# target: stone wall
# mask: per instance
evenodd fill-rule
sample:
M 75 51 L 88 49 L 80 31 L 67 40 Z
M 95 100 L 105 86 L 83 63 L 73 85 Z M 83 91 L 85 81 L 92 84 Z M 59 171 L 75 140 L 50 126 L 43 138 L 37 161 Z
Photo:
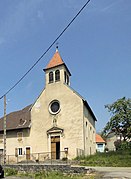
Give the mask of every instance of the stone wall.
M 20 171 L 18 172 L 27 173 L 25 172 L 31 173 L 43 171 L 59 171 L 63 173 L 78 173 L 82 174 L 91 173 L 94 171 L 90 168 L 80 167 L 68 165 L 69 164 L 61 165 L 49 165 L 33 164 L 35 165 L 31 164 L 25 165 L 25 164 L 23 165 L 7 165 L 3 166 L 4 170 L 6 168 L 10 168 Z

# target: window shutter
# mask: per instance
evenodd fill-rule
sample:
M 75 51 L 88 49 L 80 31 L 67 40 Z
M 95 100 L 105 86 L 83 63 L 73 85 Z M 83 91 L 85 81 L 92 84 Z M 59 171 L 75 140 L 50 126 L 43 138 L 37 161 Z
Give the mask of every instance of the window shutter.
M 18 150 L 19 149 L 15 148 L 15 155 L 17 158 L 18 154 Z

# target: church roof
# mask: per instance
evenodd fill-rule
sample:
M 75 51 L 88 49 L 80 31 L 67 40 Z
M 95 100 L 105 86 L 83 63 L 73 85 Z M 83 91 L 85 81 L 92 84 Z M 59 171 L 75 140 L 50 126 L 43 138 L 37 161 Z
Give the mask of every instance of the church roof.
M 45 69 L 46 69 L 46 70 L 60 65 L 64 64 L 64 63 L 58 51 L 59 50 L 57 50 L 52 58 L 48 64 Z
M 7 132 L 9 130 L 21 129 L 26 128 L 30 128 L 31 118 L 30 111 L 31 105 L 28 106 L 21 110 L 13 112 L 7 115 L 6 116 L 6 128 Z M 0 131 L 3 131 L 4 118 L 3 116 L 0 120 Z
M 70 76 L 71 76 L 71 74 L 69 70 L 61 57 L 58 51 L 58 49 L 57 49 L 51 60 L 49 62 L 44 70 L 45 71 L 52 68 L 62 65 L 64 65 Z

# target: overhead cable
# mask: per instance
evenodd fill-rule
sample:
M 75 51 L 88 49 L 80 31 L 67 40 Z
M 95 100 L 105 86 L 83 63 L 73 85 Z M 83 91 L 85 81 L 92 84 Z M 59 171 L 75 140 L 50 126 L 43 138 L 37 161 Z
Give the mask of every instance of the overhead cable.
M 1 99 L 6 95 L 9 93 L 22 81 L 28 74 L 40 61 L 46 54 L 51 48 L 58 40 L 64 33 L 74 21 L 84 9 L 88 4 L 91 0 L 88 0 L 82 7 L 78 12 L 69 23 L 61 32 L 57 37 L 45 51 L 37 60 L 29 69 L 16 83 L 3 94 L 0 98 Z

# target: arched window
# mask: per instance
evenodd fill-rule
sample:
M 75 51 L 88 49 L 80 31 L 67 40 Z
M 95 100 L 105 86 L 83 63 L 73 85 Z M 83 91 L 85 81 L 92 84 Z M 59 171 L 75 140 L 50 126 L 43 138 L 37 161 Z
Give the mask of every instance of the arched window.
M 59 81 L 60 79 L 60 72 L 61 71 L 57 70 L 55 72 L 55 81 Z
M 69 85 L 69 76 L 67 74 L 67 85 Z
M 54 80 L 53 76 L 53 72 L 50 72 L 49 75 L 49 83 L 52 83 Z
M 64 70 L 64 74 L 65 84 L 67 80 L 67 75 L 65 71 Z

